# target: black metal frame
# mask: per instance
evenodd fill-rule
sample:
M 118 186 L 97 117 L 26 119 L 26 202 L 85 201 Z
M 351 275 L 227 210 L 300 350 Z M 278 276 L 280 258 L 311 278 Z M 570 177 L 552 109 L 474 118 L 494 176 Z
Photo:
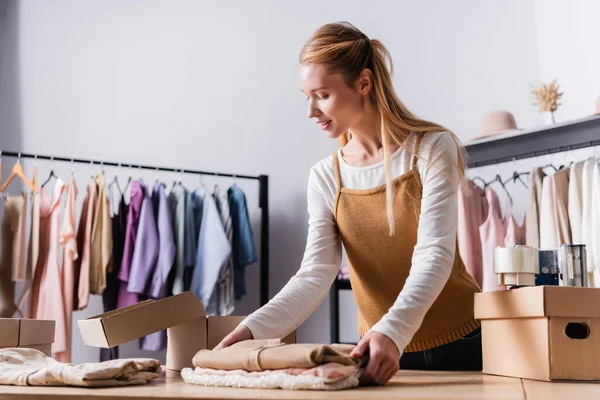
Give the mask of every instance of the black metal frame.
M 533 130 L 525 131 L 518 135 L 499 137 L 493 140 L 479 141 L 465 146 L 468 157 L 467 168 L 472 168 L 502 163 L 520 159 L 529 158 L 587 147 L 600 145 L 600 114 L 567 123 L 553 125 Z M 339 343 L 339 290 L 352 290 L 349 281 L 336 279 L 331 288 L 330 295 L 330 317 L 331 343 Z
M 61 156 L 54 156 L 32 153 L 8 151 L 0 151 L 0 157 L 8 157 L 45 160 L 83 164 L 118 167 L 134 168 L 147 170 L 172 172 L 190 174 L 207 175 L 245 179 L 258 180 L 259 184 L 259 206 L 261 209 L 261 237 L 260 260 L 260 300 L 261 306 L 267 303 L 269 299 L 269 184 L 269 179 L 268 175 L 262 175 L 256 176 L 198 170 L 193 170 L 189 169 L 126 163 L 118 162 L 76 158 L 72 158 Z

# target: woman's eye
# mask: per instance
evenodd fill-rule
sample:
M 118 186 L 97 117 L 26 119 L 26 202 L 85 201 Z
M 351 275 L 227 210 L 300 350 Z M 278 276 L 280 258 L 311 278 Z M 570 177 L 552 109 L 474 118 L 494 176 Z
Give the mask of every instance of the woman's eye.
M 324 100 L 328 98 L 330 96 L 326 95 L 323 95 L 317 98 L 320 100 Z

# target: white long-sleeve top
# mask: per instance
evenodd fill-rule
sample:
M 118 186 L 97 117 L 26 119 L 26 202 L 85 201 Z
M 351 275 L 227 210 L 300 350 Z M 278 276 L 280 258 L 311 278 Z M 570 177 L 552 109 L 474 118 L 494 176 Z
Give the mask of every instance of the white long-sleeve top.
M 423 188 L 417 242 L 413 253 L 410 274 L 396 301 L 386 314 L 370 329 L 386 335 L 393 340 L 401 354 L 419 328 L 426 313 L 442 290 L 450 275 L 455 255 L 458 217 L 457 208 L 457 196 L 458 182 L 456 170 L 457 148 L 452 136 L 447 132 L 427 134 L 422 140 L 419 149 L 418 169 Z M 331 155 L 315 164 L 310 171 L 307 194 L 309 224 L 306 247 L 299 270 L 273 299 L 241 322 L 251 330 L 255 339 L 284 337 L 299 327 L 326 297 L 340 267 L 342 256 L 341 243 L 333 213 L 333 205 L 337 190 L 333 161 Z M 342 183 L 344 187 L 354 189 L 368 189 L 385 183 L 384 162 L 364 167 L 353 167 L 346 163 L 338 150 Z M 393 178 L 411 170 L 413 155 L 401 147 L 391 156 L 391 169 Z M 411 134 L 406 139 L 407 148 L 413 148 L 417 135 Z M 395 230 L 400 231 L 403 227 L 397 226 Z

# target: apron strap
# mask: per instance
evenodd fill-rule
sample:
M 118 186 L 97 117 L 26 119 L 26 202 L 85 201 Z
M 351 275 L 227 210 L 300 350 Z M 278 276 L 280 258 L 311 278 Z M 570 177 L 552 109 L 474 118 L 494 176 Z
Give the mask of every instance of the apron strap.
M 342 186 L 341 183 L 341 177 L 339 161 L 337 152 L 334 152 L 332 156 L 333 158 L 334 170 L 336 181 L 338 191 L 339 190 L 340 190 Z

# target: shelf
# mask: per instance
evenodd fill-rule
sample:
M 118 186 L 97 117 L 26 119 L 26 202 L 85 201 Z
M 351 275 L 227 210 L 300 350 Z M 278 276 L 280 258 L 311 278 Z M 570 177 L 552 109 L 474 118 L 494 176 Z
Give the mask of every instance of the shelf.
M 470 168 L 500 163 L 520 159 L 527 158 L 592 146 L 600 145 L 600 115 L 594 115 L 589 117 L 563 123 L 559 123 L 534 129 L 520 131 L 516 134 L 496 137 L 463 143 L 468 154 L 468 167 Z

